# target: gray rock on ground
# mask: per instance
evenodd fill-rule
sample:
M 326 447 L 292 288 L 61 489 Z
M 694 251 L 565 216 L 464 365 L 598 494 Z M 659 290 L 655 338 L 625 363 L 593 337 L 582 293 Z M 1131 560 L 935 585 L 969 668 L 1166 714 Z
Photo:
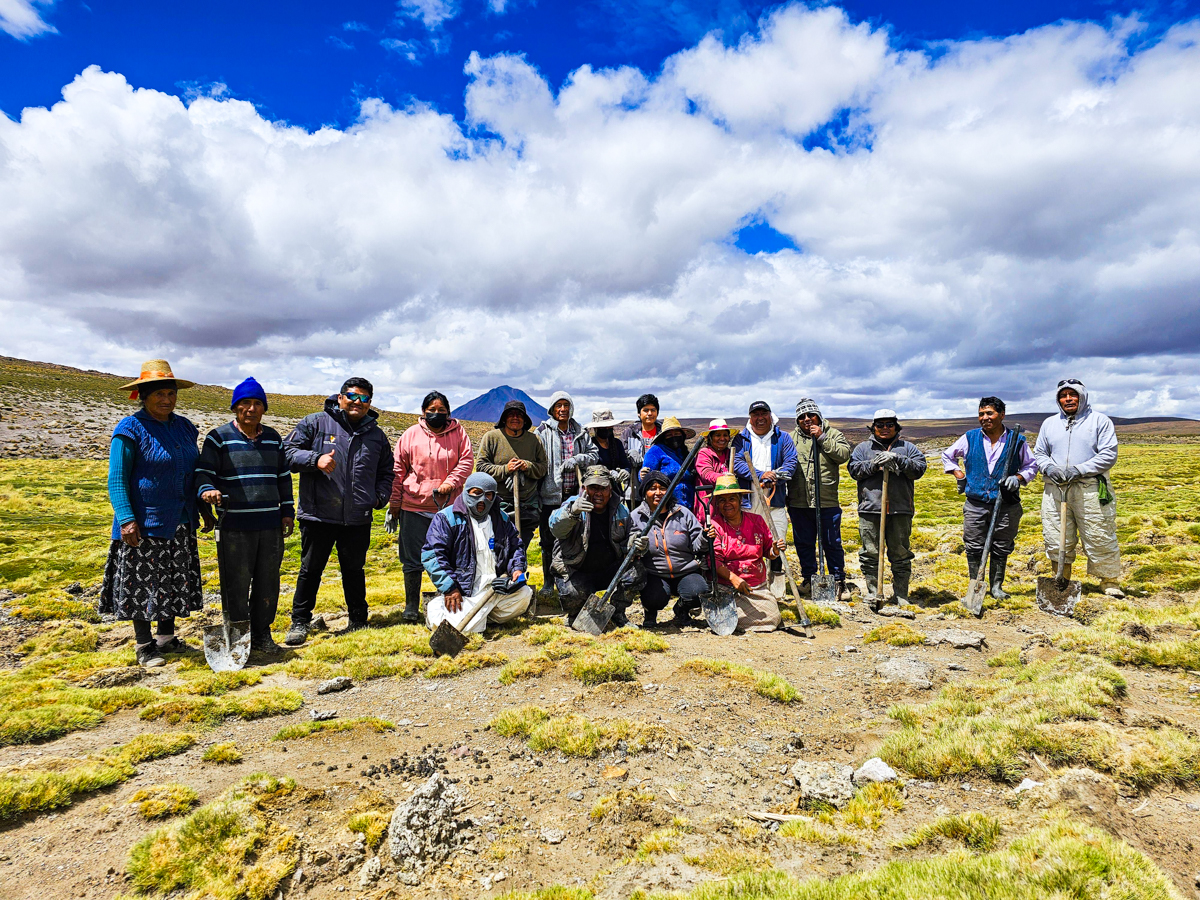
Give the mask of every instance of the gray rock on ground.
M 565 832 L 560 829 L 547 827 L 540 830 L 540 838 L 543 842 L 554 845 L 562 843 L 565 838 Z
M 916 614 L 912 611 L 895 605 L 883 605 L 877 612 L 878 615 L 886 617 L 894 617 L 908 619 L 912 620 L 916 618 Z
M 376 856 L 372 856 L 363 865 L 359 875 L 359 887 L 366 888 L 373 886 L 379 880 L 382 870 L 382 865 L 380 859 Z
M 338 715 L 337 710 L 319 710 L 314 708 L 309 710 L 312 721 L 325 721 L 334 719 Z
M 435 772 L 402 804 L 393 813 L 388 832 L 388 851 L 399 867 L 398 878 L 404 884 L 415 885 L 434 867 L 442 863 L 463 843 L 464 833 L 473 823 L 456 819 L 456 811 L 464 802 L 464 796 L 441 772 Z
M 915 688 L 926 690 L 932 687 L 932 670 L 927 664 L 912 656 L 893 657 L 877 661 L 875 668 L 875 674 L 889 681 L 897 681 Z
M 352 678 L 344 676 L 338 676 L 322 682 L 317 686 L 317 695 L 323 695 L 343 691 L 348 689 L 354 685 Z
M 793 765 L 791 773 L 800 791 L 802 799 L 826 802 L 839 808 L 854 797 L 855 790 L 852 782 L 853 768 L 849 766 L 830 762 L 810 761 L 800 760 Z
M 948 628 L 927 633 L 925 641 L 927 645 L 935 646 L 945 643 L 949 644 L 955 649 L 977 649 L 982 650 L 986 645 L 986 639 L 983 633 L 955 628 Z
M 875 782 L 879 783 L 897 781 L 898 774 L 879 757 L 874 757 L 865 762 L 852 776 L 854 783 L 859 784 L 870 782 Z
M 118 687 L 131 684 L 145 677 L 148 671 L 138 666 L 120 666 L 100 670 L 89 676 L 81 682 L 82 686 L 94 689 Z

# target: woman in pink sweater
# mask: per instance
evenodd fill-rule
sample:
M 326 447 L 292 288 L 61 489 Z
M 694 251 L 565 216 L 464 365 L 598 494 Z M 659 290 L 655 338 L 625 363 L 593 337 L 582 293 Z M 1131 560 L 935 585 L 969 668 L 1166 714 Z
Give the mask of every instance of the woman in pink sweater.
M 705 531 L 713 541 L 716 565 L 717 591 L 725 596 L 732 595 L 738 612 L 738 631 L 773 632 L 781 623 L 781 616 L 776 599 L 769 589 L 767 561 L 777 558 L 783 550 L 783 544 L 776 543 L 765 520 L 761 516 L 742 510 L 742 495 L 748 492 L 741 488 L 735 475 L 727 474 L 718 478 L 713 493 L 713 509 Z
M 733 436 L 739 430 L 735 427 L 727 425 L 724 419 L 713 419 L 702 439 L 706 443 L 697 455 L 696 464 L 696 491 L 693 504 L 693 512 L 702 524 L 708 520 L 711 501 L 711 490 L 720 475 L 731 472 L 729 447 Z
M 394 483 L 385 526 L 389 533 L 399 532 L 398 551 L 403 570 L 406 605 L 403 617 L 406 621 L 421 621 L 420 602 L 423 569 L 421 552 L 432 517 L 461 493 L 465 481 L 474 469 L 474 456 L 470 438 L 457 420 L 450 418 L 450 405 L 444 394 L 432 390 L 422 402 L 422 415 L 417 422 L 406 430 L 396 445 L 394 453 Z

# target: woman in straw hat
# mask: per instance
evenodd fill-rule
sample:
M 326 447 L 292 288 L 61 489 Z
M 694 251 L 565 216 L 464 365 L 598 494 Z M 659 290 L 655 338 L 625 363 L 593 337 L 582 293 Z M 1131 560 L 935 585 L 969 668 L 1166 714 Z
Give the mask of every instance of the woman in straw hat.
M 640 480 L 650 470 L 660 471 L 670 479 L 680 470 L 688 455 L 687 440 L 696 437 L 694 429 L 683 427 L 677 417 L 671 416 L 664 421 L 661 432 L 645 455 L 639 475 Z M 676 486 L 674 491 L 677 504 L 691 510 L 693 503 L 695 471 L 683 473 Z
M 174 619 L 202 608 L 202 593 L 196 533 L 198 520 L 193 483 L 198 451 L 198 429 L 191 421 L 174 413 L 178 389 L 194 387 L 194 382 L 176 379 L 167 360 L 152 360 L 143 364 L 140 377 L 122 388 L 131 390 L 130 399 L 140 399 L 141 408 L 115 426 L 110 451 L 108 490 L 114 513 L 111 542 L 100 599 L 100 610 L 133 622 L 138 663 L 147 668 L 163 666 L 165 653 L 191 650 L 175 634 Z M 157 621 L 157 637 L 151 633 L 151 621 Z
M 738 431 L 737 427 L 727 425 L 724 419 L 713 419 L 703 434 L 705 445 L 698 453 L 696 463 L 696 495 L 693 510 L 701 523 L 707 521 L 711 504 L 711 491 L 719 476 L 731 472 L 731 454 L 730 447 L 733 437 Z
M 767 523 L 763 518 L 742 508 L 742 496 L 748 492 L 739 486 L 736 475 L 726 474 L 718 477 L 712 493 L 712 509 L 706 532 L 713 541 L 716 561 L 717 590 L 733 594 L 738 612 L 738 630 L 768 632 L 777 629 L 782 622 L 777 602 L 769 590 L 767 560 L 778 558 L 783 546 L 775 542 Z

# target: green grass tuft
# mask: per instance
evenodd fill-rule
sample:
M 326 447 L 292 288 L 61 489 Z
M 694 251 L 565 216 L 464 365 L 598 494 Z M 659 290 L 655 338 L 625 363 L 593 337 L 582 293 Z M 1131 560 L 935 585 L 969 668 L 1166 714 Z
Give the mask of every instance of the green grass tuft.
M 394 729 L 394 723 L 371 716 L 364 716 L 355 718 L 300 722 L 287 725 L 282 728 L 271 738 L 275 741 L 281 741 L 307 737 L 317 734 L 328 734 L 364 728 L 380 733 Z
M 680 671 L 686 671 L 709 676 L 724 676 L 736 682 L 751 686 L 755 693 L 770 700 L 781 703 L 791 703 L 798 699 L 799 695 L 795 688 L 785 679 L 773 673 L 759 670 L 754 670 L 749 667 L 724 660 L 711 658 L 693 658 L 680 665 Z
M 574 656 L 571 662 L 571 670 L 573 677 L 587 685 L 594 685 L 614 681 L 632 681 L 636 679 L 637 663 L 624 647 L 618 646 L 599 650 L 586 650 Z
M 243 755 L 233 742 L 225 742 L 212 745 L 202 755 L 202 761 L 223 764 L 235 764 L 243 761 Z
M 177 783 L 168 783 L 139 790 L 131 797 L 129 803 L 138 805 L 138 813 L 143 819 L 150 820 L 166 818 L 187 812 L 199 801 L 195 790 L 185 785 Z
M 924 633 L 914 629 L 905 623 L 899 622 L 893 622 L 876 627 L 867 633 L 863 638 L 863 644 L 882 641 L 891 646 L 902 647 L 923 644 L 926 638 Z
M 210 725 L 216 725 L 228 718 L 238 718 L 250 720 L 293 712 L 303 705 L 303 697 L 294 690 L 273 687 L 214 699 L 208 697 L 196 699 L 183 697 L 158 702 L 145 707 L 139 715 L 145 720 L 162 719 L 170 723 L 189 722 Z
M 504 710 L 488 724 L 491 729 L 502 736 L 526 738 L 531 749 L 540 751 L 556 749 L 568 756 L 591 758 L 603 751 L 614 750 L 622 741 L 628 753 L 636 753 L 659 747 L 665 738 L 665 730 L 660 726 L 619 719 L 596 722 L 574 714 L 552 716 L 545 710 L 533 704 Z
M 896 849 L 914 849 L 939 837 L 959 842 L 971 849 L 980 852 L 988 852 L 994 849 L 1002 830 L 1000 822 L 990 816 L 975 812 L 963 816 L 955 815 L 940 817 L 936 821 L 922 826 L 912 833 L 893 845 Z
M 502 667 L 498 677 L 499 682 L 503 685 L 510 685 L 518 680 L 541 677 L 554 668 L 554 662 L 544 651 L 531 655 L 525 656 Z

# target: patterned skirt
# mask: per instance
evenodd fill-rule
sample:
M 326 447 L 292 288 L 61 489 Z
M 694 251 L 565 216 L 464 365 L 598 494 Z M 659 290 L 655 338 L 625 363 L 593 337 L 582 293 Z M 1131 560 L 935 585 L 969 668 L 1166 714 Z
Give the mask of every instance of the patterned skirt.
M 174 537 L 169 539 L 143 536 L 139 547 L 132 547 L 120 540 L 112 541 L 106 564 L 99 604 L 101 613 L 115 614 L 118 619 L 156 621 L 164 618 L 183 617 L 201 609 L 203 604 L 201 577 L 196 532 L 189 522 L 179 524 Z

